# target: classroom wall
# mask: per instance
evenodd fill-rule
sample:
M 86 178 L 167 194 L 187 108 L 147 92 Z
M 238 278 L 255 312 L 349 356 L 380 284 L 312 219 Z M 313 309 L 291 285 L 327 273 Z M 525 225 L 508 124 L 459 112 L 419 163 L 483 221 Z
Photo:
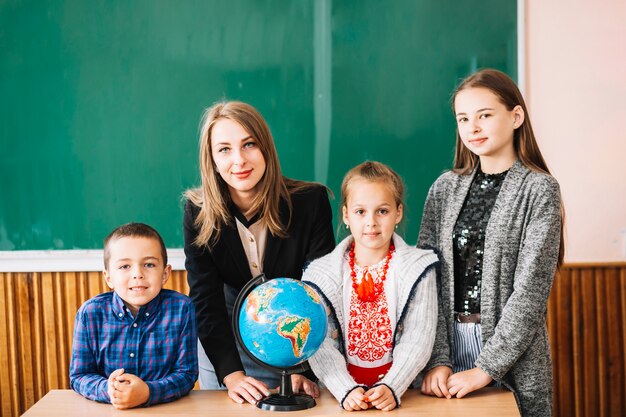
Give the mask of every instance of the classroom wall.
M 626 260 L 626 131 L 623 126 L 626 116 L 626 2 L 619 0 L 605 0 L 598 2 L 574 2 L 566 0 L 526 0 L 526 95 L 533 125 L 543 153 L 552 172 L 560 182 L 566 213 L 566 262 L 604 262 Z

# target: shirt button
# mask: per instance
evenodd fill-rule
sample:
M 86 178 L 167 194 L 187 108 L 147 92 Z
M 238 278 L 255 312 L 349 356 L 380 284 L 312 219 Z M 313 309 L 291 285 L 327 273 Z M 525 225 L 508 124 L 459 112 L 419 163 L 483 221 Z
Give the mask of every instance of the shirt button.
M 133 327 L 135 328 L 139 325 L 137 323 L 133 323 Z
M 132 358 L 134 358 L 135 354 L 131 352 L 129 356 Z
M 251 236 L 248 238 L 250 242 L 254 242 L 254 238 Z
M 252 268 L 257 269 L 258 267 L 258 265 L 257 264 L 253 262 L 252 265 L 251 263 Z
M 145 316 L 148 317 L 149 315 L 148 311 L 147 313 L 146 311 Z
M 123 317 L 123 313 L 119 313 L 118 315 L 119 317 Z

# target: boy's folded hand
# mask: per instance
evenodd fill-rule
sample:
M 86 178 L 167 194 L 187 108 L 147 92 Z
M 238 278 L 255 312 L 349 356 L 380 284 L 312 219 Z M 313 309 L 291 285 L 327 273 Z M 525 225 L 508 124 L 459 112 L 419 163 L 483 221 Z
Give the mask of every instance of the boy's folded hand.
M 149 399 L 150 393 L 148 385 L 140 378 L 135 375 L 127 373 L 123 373 L 116 376 L 112 384 L 114 391 L 110 401 L 114 407 L 118 409 L 126 409 L 136 407 L 145 404 Z
M 124 368 L 119 368 L 121 369 L 117 369 L 110 374 L 108 378 L 107 390 L 107 394 L 108 394 L 111 401 L 112 403 L 115 396 L 115 382 L 117 377 L 122 375 L 124 372 Z

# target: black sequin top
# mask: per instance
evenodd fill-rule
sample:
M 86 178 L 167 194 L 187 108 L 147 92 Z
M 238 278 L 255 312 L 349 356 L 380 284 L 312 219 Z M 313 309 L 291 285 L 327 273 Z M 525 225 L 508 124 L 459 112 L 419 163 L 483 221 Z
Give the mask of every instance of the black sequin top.
M 455 296 L 454 301 L 456 312 L 465 313 L 480 313 L 482 268 L 485 232 L 493 207 L 508 170 L 497 174 L 485 174 L 479 169 L 473 181 L 455 226 L 453 235 L 454 275 Z

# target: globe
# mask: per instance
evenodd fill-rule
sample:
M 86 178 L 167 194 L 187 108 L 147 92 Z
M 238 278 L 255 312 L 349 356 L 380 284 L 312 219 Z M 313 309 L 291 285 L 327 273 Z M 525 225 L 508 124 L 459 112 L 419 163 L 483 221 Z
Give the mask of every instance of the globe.
M 317 351 L 326 336 L 327 318 L 325 307 L 318 294 L 313 288 L 297 280 L 289 278 L 276 278 L 268 280 L 263 274 L 251 280 L 242 290 L 235 303 L 233 318 L 233 325 L 236 338 L 243 350 L 247 354 L 257 363 L 281 374 L 281 385 L 278 393 L 265 399 L 257 404 L 260 408 L 279 411 L 288 411 L 309 408 L 315 405 L 315 401 L 310 397 L 303 394 L 293 394 L 289 374 L 306 371 L 307 367 L 306 361 Z
M 323 341 L 326 334 L 327 320 L 325 309 L 316 291 L 299 281 L 288 278 L 276 278 L 268 281 L 252 290 L 243 303 L 239 318 L 239 327 L 242 340 L 247 350 L 264 363 L 279 368 L 288 368 L 304 362 L 315 353 Z

